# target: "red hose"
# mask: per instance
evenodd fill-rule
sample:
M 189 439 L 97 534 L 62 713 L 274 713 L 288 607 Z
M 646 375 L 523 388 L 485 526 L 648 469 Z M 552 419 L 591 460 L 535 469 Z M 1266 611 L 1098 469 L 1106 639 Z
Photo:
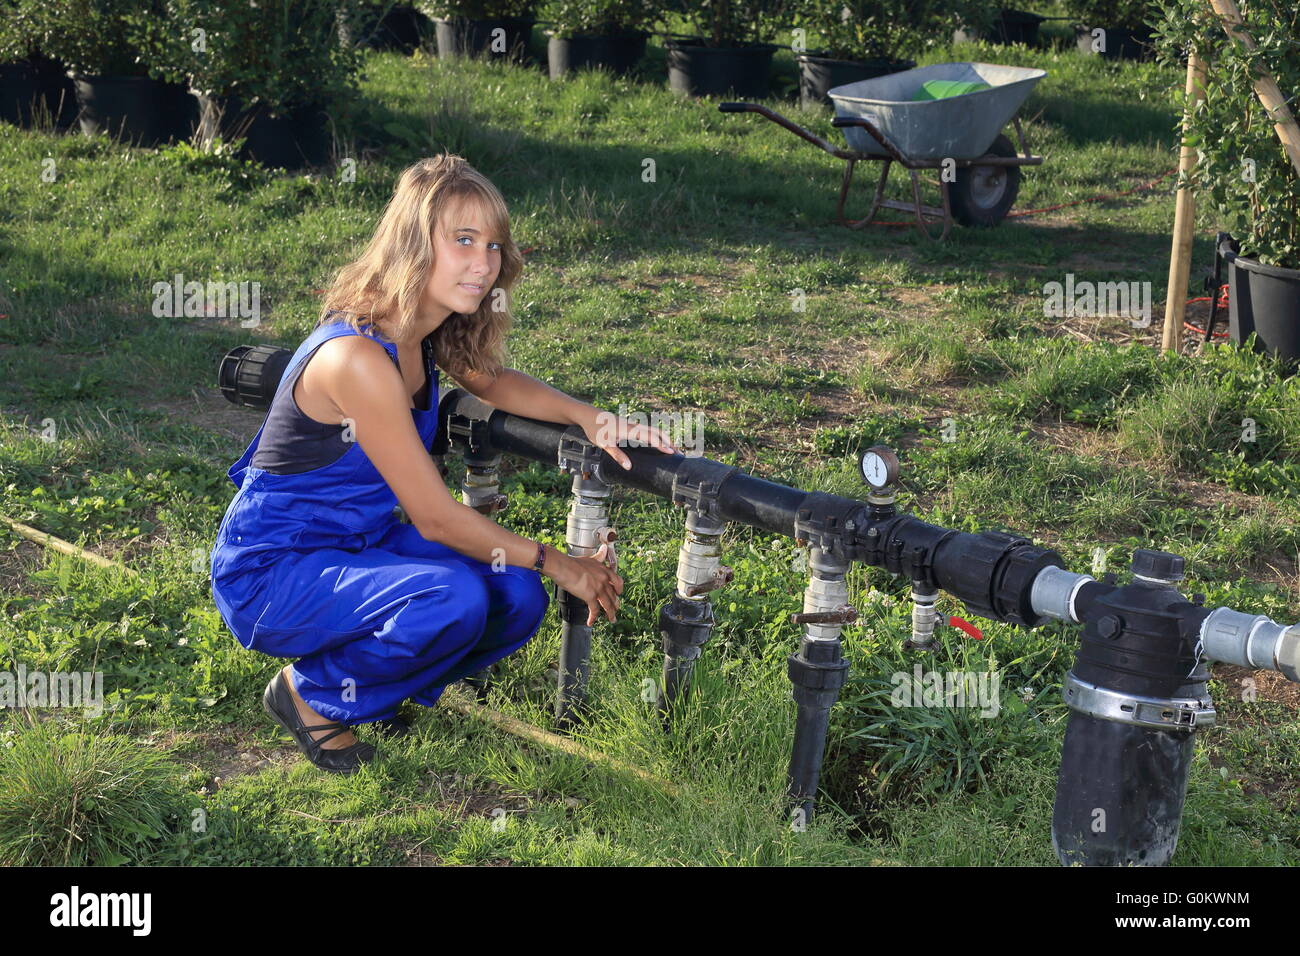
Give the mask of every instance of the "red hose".
M 1101 201 L 1131 194 L 1138 191 L 1150 188 L 1168 177 L 1177 173 L 1177 169 L 1175 168 L 1146 183 L 1140 184 L 1130 189 L 1110 194 L 1100 194 L 1096 196 L 1040 208 L 1008 213 L 1005 218 L 1016 218 L 1090 202 Z
M 1218 302 L 1218 309 L 1225 310 L 1229 308 L 1229 299 L 1228 284 L 1224 283 L 1220 286 Z M 1184 320 L 1184 329 L 1204 336 L 1205 330 L 1188 321 Z M 1187 300 L 1188 305 L 1195 302 L 1210 302 L 1212 297 L 1198 297 Z M 1227 338 L 1229 333 L 1215 331 L 1212 338 Z

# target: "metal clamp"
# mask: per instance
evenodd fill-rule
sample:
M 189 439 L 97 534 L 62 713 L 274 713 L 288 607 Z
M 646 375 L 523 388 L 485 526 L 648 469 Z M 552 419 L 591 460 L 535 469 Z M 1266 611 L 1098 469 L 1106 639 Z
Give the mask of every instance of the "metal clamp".
M 563 472 L 580 476 L 585 479 L 589 479 L 593 476 L 601 478 L 598 467 L 605 452 L 589 440 L 579 426 L 571 426 L 561 437 L 557 455 L 557 466 Z
M 1208 698 L 1154 698 L 1112 691 L 1081 680 L 1070 671 L 1063 685 L 1063 700 L 1072 710 L 1102 719 L 1156 729 L 1190 731 L 1215 725 L 1216 713 Z
M 674 475 L 671 497 L 673 505 L 688 508 L 708 518 L 718 519 L 718 496 L 721 485 L 734 473 L 740 470 L 736 467 L 704 458 L 685 458 Z
M 823 492 L 809 492 L 797 508 L 793 531 L 797 545 L 819 548 L 843 563 L 860 559 L 853 537 L 859 529 L 859 522 L 865 523 L 862 506 L 856 501 L 846 502 L 843 498 Z
M 489 455 L 493 453 L 488 420 L 454 412 L 446 418 L 446 439 L 450 445 L 454 445 L 471 455 Z

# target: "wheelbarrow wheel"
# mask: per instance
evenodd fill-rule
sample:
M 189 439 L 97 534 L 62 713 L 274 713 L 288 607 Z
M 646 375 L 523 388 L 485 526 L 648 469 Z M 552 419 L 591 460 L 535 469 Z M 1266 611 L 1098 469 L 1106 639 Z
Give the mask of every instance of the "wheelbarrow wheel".
M 996 226 L 1009 212 L 1017 197 L 1020 180 L 1020 169 L 1016 166 L 984 166 L 973 165 L 956 169 L 955 179 L 949 186 L 949 197 L 953 218 L 963 226 L 982 227 Z M 985 156 L 1014 157 L 1018 155 L 1016 148 L 1006 136 L 999 135 Z

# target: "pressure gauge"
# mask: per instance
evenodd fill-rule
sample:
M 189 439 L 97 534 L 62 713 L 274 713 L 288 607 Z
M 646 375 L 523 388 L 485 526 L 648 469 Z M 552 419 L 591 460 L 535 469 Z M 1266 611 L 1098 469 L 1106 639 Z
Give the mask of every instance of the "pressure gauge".
M 899 461 L 894 451 L 888 447 L 878 445 L 865 450 L 861 456 L 860 465 L 863 476 L 868 485 L 875 491 L 880 492 L 897 481 L 899 472 Z

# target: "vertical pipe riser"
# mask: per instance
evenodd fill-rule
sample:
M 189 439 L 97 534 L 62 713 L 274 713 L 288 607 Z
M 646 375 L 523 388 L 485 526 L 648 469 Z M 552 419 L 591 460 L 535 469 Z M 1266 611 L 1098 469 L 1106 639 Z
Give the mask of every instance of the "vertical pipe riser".
M 807 623 L 799 651 L 788 658 L 787 673 L 793 685 L 793 697 L 796 703 L 796 729 L 788 775 L 788 795 L 793 812 L 802 811 L 805 823 L 812 818 L 824 755 L 830 712 L 847 677 L 848 663 L 843 657 L 840 636 L 843 625 Z M 846 578 L 847 566 L 815 547 L 810 549 L 810 580 L 804 596 L 804 613 L 834 612 L 848 603 Z
M 591 653 L 592 627 L 587 624 L 589 609 L 586 602 L 557 588 L 562 618 L 561 645 L 555 709 L 555 723 L 562 728 L 571 728 L 586 705 Z M 572 489 L 573 496 L 566 524 L 566 549 L 568 554 L 576 556 L 591 556 L 601 547 L 596 532 L 608 525 L 608 504 L 610 488 L 594 478 L 574 475 Z
M 670 728 L 673 711 L 689 692 L 692 673 L 703 646 L 711 637 L 714 620 L 709 592 L 690 594 L 691 589 L 709 588 L 717 583 L 722 570 L 720 541 L 725 524 L 688 507 L 683 542 L 679 549 L 674 597 L 660 609 L 659 627 L 664 653 L 662 677 L 655 706 L 666 729 Z

